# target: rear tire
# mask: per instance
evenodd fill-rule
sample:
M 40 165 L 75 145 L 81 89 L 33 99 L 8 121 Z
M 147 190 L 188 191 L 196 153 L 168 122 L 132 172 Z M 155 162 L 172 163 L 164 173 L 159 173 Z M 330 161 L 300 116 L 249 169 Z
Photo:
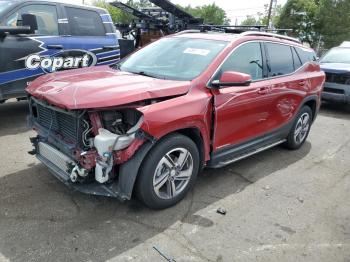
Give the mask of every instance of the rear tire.
M 189 138 L 180 134 L 172 134 L 162 139 L 148 154 L 145 158 L 141 167 L 137 183 L 137 196 L 145 205 L 153 209 L 162 209 L 170 207 L 182 200 L 194 184 L 199 170 L 199 165 L 200 161 L 198 148 L 194 142 Z
M 288 136 L 287 135 L 287 140 L 284 144 L 286 148 L 293 150 L 299 149 L 305 142 L 309 134 L 312 121 L 313 114 L 311 108 L 308 106 L 303 106 L 299 112 L 297 116 L 290 132 Z

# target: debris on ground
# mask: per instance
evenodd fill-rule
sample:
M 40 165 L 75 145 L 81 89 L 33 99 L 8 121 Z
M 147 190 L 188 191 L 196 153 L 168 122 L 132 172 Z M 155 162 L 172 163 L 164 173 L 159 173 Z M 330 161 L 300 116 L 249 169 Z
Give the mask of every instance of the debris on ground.
M 226 209 L 220 207 L 217 209 L 217 213 L 218 213 L 222 215 L 226 215 Z
M 154 246 L 153 245 L 153 249 L 158 252 L 159 255 L 163 257 L 166 261 L 171 262 L 176 262 L 176 260 L 168 257 L 156 247 Z
M 264 190 L 270 190 L 271 189 L 270 186 L 267 185 L 262 188 Z

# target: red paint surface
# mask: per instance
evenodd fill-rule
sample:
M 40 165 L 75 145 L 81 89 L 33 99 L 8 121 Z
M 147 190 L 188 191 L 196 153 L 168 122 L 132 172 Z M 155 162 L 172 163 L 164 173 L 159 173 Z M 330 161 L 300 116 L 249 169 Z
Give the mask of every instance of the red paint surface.
M 146 140 L 142 139 L 136 139 L 129 147 L 121 151 L 116 152 L 115 155 L 115 163 L 118 164 L 122 164 L 128 161 L 140 147 L 144 144 Z
M 101 120 L 99 115 L 98 112 L 91 112 L 90 111 L 89 116 L 91 122 L 92 128 L 92 132 L 95 136 L 98 135 L 98 130 L 103 127 L 102 126 Z
M 216 150 L 227 145 L 235 144 L 255 137 L 282 126 L 291 120 L 296 114 L 302 100 L 307 96 L 317 94 L 319 98 L 317 107 L 320 105 L 320 96 L 325 78 L 318 65 L 311 63 L 306 65 L 295 73 L 290 75 L 254 82 L 249 86 L 235 87 L 228 87 L 220 89 L 209 89 L 206 85 L 218 67 L 233 48 L 244 42 L 253 40 L 272 41 L 299 46 L 301 45 L 295 43 L 270 37 L 252 36 L 240 37 L 236 35 L 212 34 L 191 34 L 174 37 L 188 37 L 232 41 L 215 59 L 202 75 L 192 81 L 173 81 L 156 79 L 113 70 L 108 67 L 99 67 L 75 70 L 47 75 L 39 78 L 33 82 L 27 90 L 31 95 L 45 100 L 57 106 L 70 109 L 97 109 L 122 106 L 126 104 L 149 99 L 176 96 L 177 97 L 145 106 L 136 107 L 144 116 L 144 121 L 141 127 L 144 131 L 155 137 L 160 138 L 169 133 L 186 128 L 195 128 L 199 130 L 204 142 L 205 159 L 210 160 L 210 150 Z M 137 149 L 136 145 L 130 149 L 117 156 L 123 161 L 130 158 Z
M 220 82 L 225 83 L 245 83 L 251 81 L 252 79 L 250 75 L 243 73 L 236 72 L 232 71 L 225 71 L 227 72 L 223 72 L 222 76 L 220 78 Z
M 93 67 L 49 74 L 34 80 L 26 90 L 35 97 L 45 100 L 50 103 L 57 106 L 68 109 L 86 109 L 117 106 L 143 100 L 160 97 L 184 94 L 189 90 L 190 82 L 165 80 L 157 79 L 114 70 L 107 66 Z

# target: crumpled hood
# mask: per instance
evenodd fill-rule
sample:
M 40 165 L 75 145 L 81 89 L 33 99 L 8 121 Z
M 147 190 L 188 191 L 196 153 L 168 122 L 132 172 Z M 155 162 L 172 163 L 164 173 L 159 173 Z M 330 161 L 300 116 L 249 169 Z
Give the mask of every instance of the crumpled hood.
M 116 106 L 144 100 L 185 94 L 190 90 L 190 81 L 181 81 L 163 80 L 119 71 L 106 66 L 94 67 L 55 73 L 45 75 L 33 81 L 27 88 L 27 92 L 35 97 L 46 101 L 57 106 L 68 109 L 82 109 L 108 107 Z
M 350 64 L 340 63 L 321 63 L 320 66 L 323 71 L 330 73 L 338 73 L 340 74 L 345 73 L 349 73 L 350 75 Z

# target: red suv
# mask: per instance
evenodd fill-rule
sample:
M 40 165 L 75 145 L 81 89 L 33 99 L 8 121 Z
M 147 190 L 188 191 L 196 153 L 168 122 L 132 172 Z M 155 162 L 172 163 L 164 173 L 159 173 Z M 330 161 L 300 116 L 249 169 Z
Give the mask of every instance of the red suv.
M 262 32 L 248 32 L 237 34 L 182 32 L 159 40 L 136 52 L 113 67 L 100 67 L 80 69 L 46 75 L 32 82 L 28 88 L 30 108 L 29 122 L 38 135 L 30 140 L 35 148 L 31 153 L 36 155 L 56 177 L 66 184 L 84 193 L 114 197 L 124 200 L 131 199 L 133 192 L 150 208 L 165 208 L 173 205 L 182 199 L 194 184 L 198 173 L 203 167 L 218 168 L 282 143 L 289 149 L 298 149 L 304 144 L 320 106 L 320 99 L 325 77 L 315 59 L 315 55 L 312 50 L 301 45 L 296 39 Z

